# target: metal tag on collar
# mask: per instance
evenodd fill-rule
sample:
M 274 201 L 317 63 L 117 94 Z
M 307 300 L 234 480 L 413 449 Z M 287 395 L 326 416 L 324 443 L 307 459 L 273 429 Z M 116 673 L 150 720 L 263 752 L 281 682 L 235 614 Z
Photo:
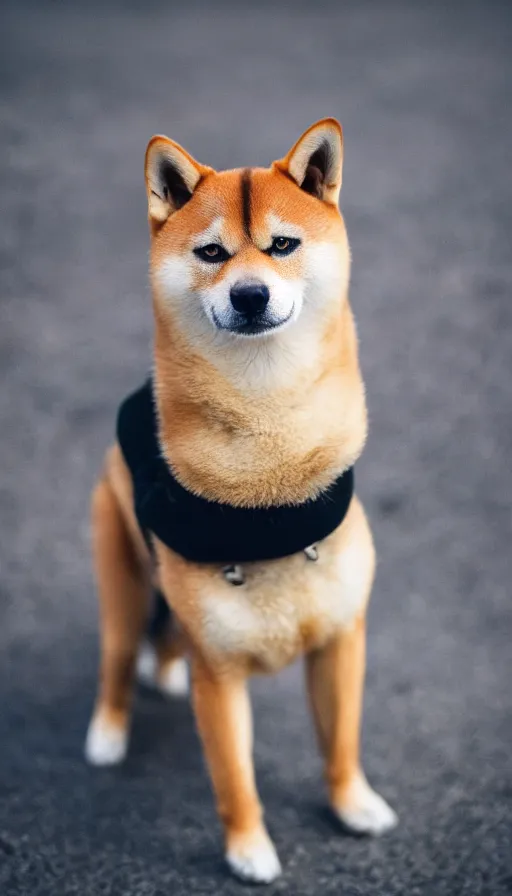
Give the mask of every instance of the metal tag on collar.
M 231 584 L 235 586 L 239 586 L 245 584 L 245 577 L 243 571 L 242 565 L 235 564 L 223 568 L 223 573 L 226 580 Z
M 304 549 L 304 553 L 310 561 L 318 561 L 318 549 L 316 545 L 310 545 Z

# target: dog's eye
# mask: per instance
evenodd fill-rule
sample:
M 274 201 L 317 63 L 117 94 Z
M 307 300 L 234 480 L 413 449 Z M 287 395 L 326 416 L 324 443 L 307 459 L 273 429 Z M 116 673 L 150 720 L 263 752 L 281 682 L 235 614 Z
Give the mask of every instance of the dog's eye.
M 280 236 L 274 238 L 271 246 L 268 251 L 269 255 L 284 256 L 291 254 L 300 244 L 300 239 L 288 237 Z
M 194 254 L 204 261 L 211 263 L 220 263 L 226 261 L 230 256 L 222 246 L 218 244 L 208 244 L 208 245 L 194 249 Z

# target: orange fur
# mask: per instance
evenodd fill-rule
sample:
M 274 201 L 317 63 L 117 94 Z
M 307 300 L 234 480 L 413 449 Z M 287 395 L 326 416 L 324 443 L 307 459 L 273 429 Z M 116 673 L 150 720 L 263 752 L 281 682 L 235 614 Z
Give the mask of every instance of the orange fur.
M 155 361 L 157 399 L 160 418 L 162 447 L 176 475 L 187 488 L 210 499 L 242 506 L 264 506 L 281 503 L 300 503 L 323 489 L 342 471 L 351 465 L 360 453 L 366 436 L 366 415 L 363 388 L 359 371 L 353 320 L 348 304 L 340 305 L 333 319 L 328 322 L 320 342 L 322 359 L 313 374 L 303 370 L 294 385 L 266 395 L 258 401 L 253 395 L 244 394 L 215 370 L 211 365 L 195 355 L 156 309 Z
M 250 172 L 250 208 L 241 188 L 241 171 L 213 172 L 165 137 L 153 138 L 147 149 L 146 167 L 151 239 L 151 276 L 155 325 L 154 378 L 162 450 L 178 479 L 190 490 L 209 499 L 249 507 L 301 502 L 321 491 L 360 456 L 366 436 L 366 409 L 353 319 L 348 299 L 349 251 L 344 223 L 336 205 L 341 182 L 342 141 L 340 125 L 328 118 L 309 129 L 286 156 L 271 167 Z M 194 708 L 226 835 L 228 858 L 235 871 L 253 880 L 269 880 L 278 873 L 278 861 L 262 821 L 251 758 L 251 717 L 244 679 L 254 671 L 275 671 L 306 653 L 309 694 L 326 765 L 331 803 L 339 815 L 358 829 L 377 830 L 392 826 L 392 812 L 366 783 L 359 764 L 359 734 L 364 671 L 364 618 L 374 574 L 374 548 L 362 506 L 355 497 L 343 524 L 321 544 L 317 564 L 300 555 L 247 565 L 245 586 L 233 589 L 218 566 L 189 563 L 155 539 L 157 581 L 181 625 L 182 636 L 159 647 L 162 662 L 174 658 L 187 643 L 192 662 Z M 134 515 L 131 479 L 118 445 L 108 453 L 106 471 L 95 492 L 93 528 L 102 620 L 102 677 L 95 718 L 127 727 L 135 652 L 140 637 L 150 573 L 149 556 Z M 212 302 L 223 302 L 233 278 L 244 276 L 270 282 L 283 320 L 286 302 L 292 302 L 293 321 L 265 338 L 250 341 L 217 333 L 207 320 Z M 230 257 L 221 265 L 196 264 L 193 250 L 200 240 L 221 243 Z M 299 250 L 282 259 L 267 253 L 279 227 L 301 237 Z

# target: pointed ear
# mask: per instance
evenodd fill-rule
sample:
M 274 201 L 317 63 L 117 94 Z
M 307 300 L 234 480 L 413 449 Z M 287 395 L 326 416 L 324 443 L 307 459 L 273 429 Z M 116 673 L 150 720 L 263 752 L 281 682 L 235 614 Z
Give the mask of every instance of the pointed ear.
M 293 179 L 302 190 L 330 204 L 337 205 L 342 181 L 343 137 L 341 125 L 336 119 L 326 118 L 313 125 L 304 133 L 286 156 L 273 165 Z
M 145 159 L 145 176 L 148 201 L 148 212 L 151 224 L 156 227 L 161 226 L 169 216 L 188 202 L 199 183 L 206 174 L 211 173 L 212 169 L 197 162 L 178 144 L 166 137 L 157 135 L 152 137 L 147 147 Z

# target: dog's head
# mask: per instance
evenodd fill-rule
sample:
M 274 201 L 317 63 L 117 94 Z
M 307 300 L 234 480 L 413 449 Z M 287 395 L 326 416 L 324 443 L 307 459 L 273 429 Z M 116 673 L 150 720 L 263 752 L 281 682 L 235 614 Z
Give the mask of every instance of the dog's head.
M 346 231 L 337 204 L 341 185 L 343 147 L 341 126 L 333 119 L 322 120 L 306 131 L 285 157 L 268 167 L 217 172 L 197 162 L 176 143 L 163 136 L 154 136 L 147 147 L 145 169 L 151 236 L 151 278 L 159 315 L 171 315 L 174 324 L 190 341 L 219 346 L 228 351 L 233 342 L 276 339 L 282 331 L 297 327 L 300 321 L 312 333 L 318 323 L 325 328 L 347 287 L 350 263 Z

